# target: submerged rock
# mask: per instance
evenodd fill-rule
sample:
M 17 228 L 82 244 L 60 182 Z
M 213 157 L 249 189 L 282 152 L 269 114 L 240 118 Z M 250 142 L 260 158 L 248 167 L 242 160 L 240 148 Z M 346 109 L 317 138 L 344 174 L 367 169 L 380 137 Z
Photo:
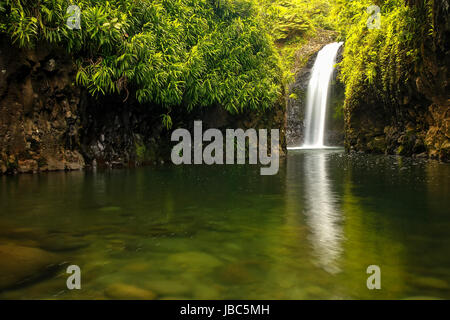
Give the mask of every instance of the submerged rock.
M 151 281 L 146 284 L 147 287 L 156 292 L 160 295 L 165 296 L 182 296 L 187 294 L 191 291 L 190 287 L 184 284 L 179 281 L 173 280 L 154 280 L 156 281 Z
M 414 285 L 421 287 L 429 288 L 440 289 L 444 290 L 449 288 L 449 286 L 448 282 L 442 279 L 431 277 L 413 277 L 411 281 Z
M 107 213 L 112 212 L 110 213 L 115 212 L 120 212 L 121 210 L 121 208 L 117 206 L 106 206 L 108 207 L 103 207 L 99 209 L 99 211 Z
M 181 300 L 188 300 L 188 298 L 184 297 L 166 296 L 168 297 L 164 297 L 158 300 L 176 301 Z
M 182 269 L 192 271 L 200 271 L 202 272 L 210 270 L 222 265 L 222 262 L 217 258 L 209 254 L 202 252 L 194 251 L 178 253 L 169 256 L 168 260 L 170 265 L 176 266 L 177 269 Z
M 23 241 L 21 240 L 30 240 L 37 241 L 42 238 L 45 234 L 45 233 L 40 230 L 32 228 L 26 228 L 22 227 L 18 228 L 12 225 L 5 223 L 0 223 L 0 235 L 5 238 L 10 239 Z
M 135 262 L 133 263 L 127 264 L 123 269 L 124 271 L 129 272 L 147 272 L 152 269 L 152 264 L 145 262 Z
M 89 246 L 89 242 L 80 238 L 67 235 L 52 235 L 47 237 L 40 240 L 39 247 L 46 250 L 51 251 L 58 251 L 56 252 L 64 251 L 68 251 L 77 250 Z
M 245 284 L 250 283 L 256 281 L 256 278 L 250 267 L 251 267 L 251 263 L 243 262 L 237 262 L 228 264 L 221 269 L 219 275 L 220 273 L 220 278 L 223 282 L 227 283 L 238 284 Z
M 222 298 L 218 286 L 204 285 L 206 284 L 201 284 L 194 287 L 194 299 L 203 300 L 217 300 Z
M 408 297 L 402 300 L 442 300 L 442 298 L 433 297 L 427 296 L 411 296 L 413 297 Z
M 8 244 L 4 245 L 0 245 L 0 290 L 20 285 L 26 282 L 47 276 L 53 273 L 61 261 L 58 256 L 38 248 L 26 247 L 13 244 Z M 62 287 L 66 284 L 62 283 Z
M 120 300 L 153 300 L 156 298 L 156 294 L 152 291 L 133 286 L 127 284 L 117 283 L 109 286 L 105 289 L 105 294 L 108 298 Z

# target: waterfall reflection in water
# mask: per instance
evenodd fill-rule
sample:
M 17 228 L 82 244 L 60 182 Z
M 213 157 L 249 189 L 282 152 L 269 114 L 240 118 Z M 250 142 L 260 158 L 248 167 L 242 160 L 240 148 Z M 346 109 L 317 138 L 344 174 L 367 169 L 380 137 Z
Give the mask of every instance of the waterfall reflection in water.
M 297 198 L 301 196 L 303 214 L 310 233 L 308 237 L 312 249 L 315 262 L 319 267 L 330 273 L 335 274 L 341 271 L 339 265 L 339 258 L 343 250 L 342 246 L 343 232 L 341 223 L 342 221 L 342 214 L 339 202 L 339 197 L 333 191 L 328 171 L 327 160 L 331 153 L 341 152 L 338 150 L 312 150 L 303 152 L 302 162 L 287 163 L 287 175 L 288 179 L 296 179 L 301 183 L 301 188 L 296 188 L 296 192 L 290 192 L 289 196 L 294 198 L 291 202 L 293 203 L 298 202 Z

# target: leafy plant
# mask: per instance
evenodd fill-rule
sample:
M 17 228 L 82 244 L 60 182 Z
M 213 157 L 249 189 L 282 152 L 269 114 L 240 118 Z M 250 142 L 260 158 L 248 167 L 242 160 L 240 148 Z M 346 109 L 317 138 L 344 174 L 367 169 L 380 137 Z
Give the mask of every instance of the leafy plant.
M 423 6 L 415 7 L 410 7 L 402 0 L 394 0 L 374 1 L 381 9 L 381 29 L 368 29 L 367 24 L 369 15 L 366 11 L 367 7 L 373 4 L 373 0 L 355 0 L 350 2 L 346 0 L 334 0 L 332 18 L 335 22 L 335 26 L 345 40 L 344 58 L 341 64 L 342 77 L 346 85 L 346 108 L 350 107 L 355 97 L 363 87 L 369 87 L 376 91 L 374 94 L 384 101 L 386 106 L 398 104 L 398 100 L 402 98 L 401 92 L 405 87 L 405 83 L 418 67 L 422 59 L 419 53 L 421 47 L 432 27 L 432 20 L 429 15 L 429 6 L 433 1 L 426 0 L 422 2 Z
M 92 95 L 119 94 L 126 96 L 130 93 L 134 94 L 139 102 L 157 104 L 171 110 L 219 105 L 234 114 L 248 109 L 263 110 L 272 106 L 281 93 L 281 81 L 282 75 L 279 58 L 264 18 L 256 1 L 246 0 L 157 0 L 150 1 L 124 0 L 95 1 L 91 0 L 82 0 L 75 2 L 64 0 L 1 0 L 0 5 L 0 31 L 6 32 L 14 42 L 23 47 L 34 47 L 39 41 L 64 47 L 75 58 L 78 71 L 75 82 L 87 88 Z M 66 7 L 75 3 L 81 10 L 81 30 L 70 29 L 65 25 L 70 16 Z M 170 115 L 162 115 L 165 127 L 171 127 Z

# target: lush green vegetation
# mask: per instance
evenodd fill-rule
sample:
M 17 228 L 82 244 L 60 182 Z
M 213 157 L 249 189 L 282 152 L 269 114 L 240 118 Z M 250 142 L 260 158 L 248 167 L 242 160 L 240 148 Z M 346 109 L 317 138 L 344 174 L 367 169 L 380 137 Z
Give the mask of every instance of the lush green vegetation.
M 384 98 L 386 104 L 395 103 L 409 78 L 420 65 L 423 57 L 419 54 L 421 45 L 433 30 L 432 19 L 432 1 L 424 0 L 419 7 L 411 7 L 405 4 L 405 0 L 394 0 L 374 1 L 381 8 L 381 24 L 380 28 L 369 29 L 367 25 L 370 16 L 366 9 L 373 4 L 374 0 L 335 0 L 332 14 L 332 18 L 345 41 L 344 59 L 342 63 L 342 76 L 346 86 L 346 106 L 350 107 L 354 94 L 361 91 L 362 86 L 369 86 L 378 92 L 373 93 Z
M 328 0 L 162 0 L 145 1 L 131 0 L 115 0 L 105 1 L 83 0 L 72 2 L 64 0 L 0 0 L 0 31 L 8 34 L 15 43 L 23 47 L 32 47 L 40 43 L 52 44 L 66 48 L 75 58 L 78 69 L 77 82 L 88 89 L 93 95 L 118 93 L 126 97 L 133 93 L 141 103 L 154 103 L 167 108 L 167 113 L 161 117 L 168 128 L 171 124 L 170 112 L 179 107 L 189 108 L 219 105 L 234 114 L 247 109 L 262 110 L 272 107 L 282 92 L 283 82 L 289 79 L 289 67 L 292 62 L 293 53 L 306 35 L 315 33 L 315 27 L 327 27 L 324 15 L 329 9 Z M 77 4 L 81 10 L 81 30 L 71 30 L 65 24 L 74 12 L 66 12 L 70 4 Z
M 281 59 L 281 66 L 283 70 L 285 83 L 293 80 L 291 72 L 297 58 L 296 53 L 311 39 L 317 36 L 318 32 L 322 29 L 332 29 L 333 25 L 329 19 L 329 13 L 332 6 L 333 0 L 260 0 L 259 4 L 276 45 Z M 307 61 L 299 61 L 300 65 Z
M 281 43 L 289 42 L 294 39 L 299 40 L 298 36 L 303 36 L 310 31 L 319 27 L 326 28 L 332 28 L 327 16 L 331 6 L 330 1 L 326 0 L 260 0 L 259 5 L 270 27 L 271 32 L 276 42 Z
M 271 107 L 281 92 L 281 72 L 278 58 L 271 37 L 255 3 L 251 1 L 177 0 L 136 1 L 132 0 L 118 0 L 102 1 L 84 0 L 75 2 L 81 9 L 81 30 L 70 30 L 65 24 L 70 15 L 66 13 L 68 2 L 64 0 L 43 0 L 39 1 L 17 0 L 2 0 L 1 5 L 2 11 L 1 28 L 10 34 L 14 42 L 22 46 L 33 46 L 42 41 L 63 46 L 76 58 L 78 67 L 77 81 L 93 94 L 134 93 L 140 102 L 151 102 L 166 107 L 169 113 L 172 108 L 181 106 L 189 108 L 219 104 L 231 112 L 239 112 L 245 109 L 263 109 Z M 170 127 L 170 116 L 166 114 L 162 119 Z
M 120 93 L 125 97 L 133 93 L 141 103 L 155 103 L 168 109 L 161 119 L 168 128 L 171 124 L 170 113 L 181 107 L 189 108 L 219 105 L 234 114 L 248 109 L 263 110 L 272 107 L 283 91 L 283 84 L 291 79 L 290 70 L 297 50 L 320 29 L 336 29 L 346 43 L 341 77 L 346 85 L 346 99 L 350 102 L 354 92 L 364 85 L 381 84 L 373 87 L 390 99 L 395 99 L 408 77 L 420 62 L 419 47 L 428 34 L 433 31 L 431 20 L 431 1 L 424 0 L 422 6 L 412 8 L 406 5 L 404 0 L 191 0 L 155 0 L 151 1 L 123 0 L 98 1 L 82 0 L 75 2 L 81 9 L 81 30 L 71 30 L 65 25 L 70 15 L 66 12 L 70 3 L 65 0 L 0 0 L 0 32 L 6 32 L 19 46 L 33 46 L 42 41 L 64 47 L 75 57 L 78 68 L 77 82 L 94 94 Z M 381 7 L 381 28 L 368 30 L 367 23 L 370 15 L 366 10 L 372 3 Z

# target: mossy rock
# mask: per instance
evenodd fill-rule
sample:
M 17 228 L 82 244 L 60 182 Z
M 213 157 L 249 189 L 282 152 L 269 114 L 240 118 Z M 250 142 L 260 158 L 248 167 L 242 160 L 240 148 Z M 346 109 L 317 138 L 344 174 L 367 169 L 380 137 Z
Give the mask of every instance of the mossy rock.
M 109 286 L 105 289 L 105 294 L 108 298 L 118 300 L 153 300 L 156 298 L 156 294 L 154 292 L 131 285 L 121 283 L 117 283 Z
M 0 290 L 18 286 L 31 281 L 48 276 L 54 272 L 58 267 L 62 260 L 56 255 L 38 248 L 29 247 L 13 244 L 0 245 Z M 61 288 L 65 288 L 65 283 L 61 282 Z
M 374 137 L 367 145 L 368 148 L 371 152 L 376 153 L 384 153 L 384 152 L 386 148 L 386 142 L 384 136 L 377 136 L 379 137 Z

